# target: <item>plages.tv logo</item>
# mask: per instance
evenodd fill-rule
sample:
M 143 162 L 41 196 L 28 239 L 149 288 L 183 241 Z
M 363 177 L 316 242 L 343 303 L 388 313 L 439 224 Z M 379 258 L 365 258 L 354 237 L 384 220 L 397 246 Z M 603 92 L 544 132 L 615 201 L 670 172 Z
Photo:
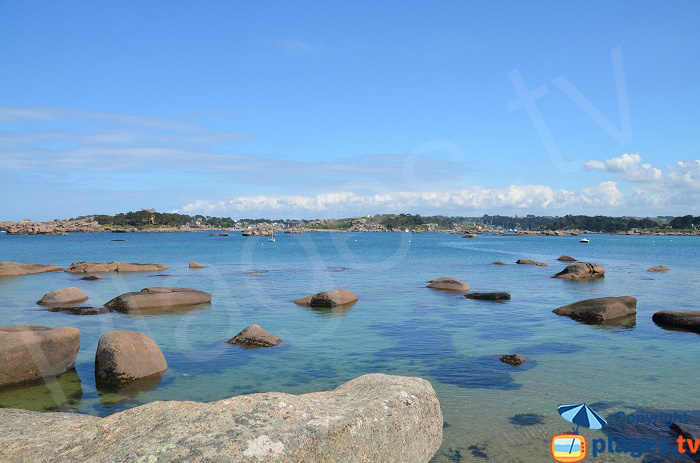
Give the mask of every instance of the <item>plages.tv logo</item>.
M 585 404 L 566 404 L 558 406 L 558 413 L 565 419 L 576 425 L 576 429 L 572 427 L 572 433 L 568 434 L 559 434 L 552 437 L 551 444 L 551 452 L 555 461 L 565 463 L 574 463 L 579 462 L 585 459 L 587 455 L 587 445 L 585 437 L 578 434 L 579 427 L 583 427 L 591 429 L 602 429 L 607 425 L 607 421 Z

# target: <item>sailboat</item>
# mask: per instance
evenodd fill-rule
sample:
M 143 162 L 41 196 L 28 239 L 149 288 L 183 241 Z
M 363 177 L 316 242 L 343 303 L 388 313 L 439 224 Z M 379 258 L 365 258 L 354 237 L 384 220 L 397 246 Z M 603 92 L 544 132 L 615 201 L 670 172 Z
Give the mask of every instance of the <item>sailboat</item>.
M 274 230 L 273 230 L 271 235 L 268 237 L 267 241 L 270 242 L 275 242 L 276 240 L 274 232 Z

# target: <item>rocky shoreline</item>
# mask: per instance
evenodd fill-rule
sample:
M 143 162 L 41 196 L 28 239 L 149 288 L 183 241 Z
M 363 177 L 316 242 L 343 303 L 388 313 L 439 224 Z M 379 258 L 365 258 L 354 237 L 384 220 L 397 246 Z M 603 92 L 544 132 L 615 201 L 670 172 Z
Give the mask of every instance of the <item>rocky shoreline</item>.
M 66 222 L 0 222 L 0 231 L 10 235 L 25 235 L 66 236 L 70 233 L 172 233 L 223 232 L 214 234 L 210 236 L 229 236 L 228 232 L 237 232 L 245 236 L 272 236 L 276 234 L 298 234 L 314 232 L 328 232 L 337 233 L 354 232 L 377 233 L 441 233 L 462 234 L 464 238 L 477 238 L 484 235 L 499 236 L 546 236 L 553 237 L 576 236 L 583 234 L 607 234 L 637 236 L 700 236 L 700 230 L 685 231 L 663 230 L 638 230 L 626 232 L 597 232 L 586 230 L 520 230 L 516 232 L 507 232 L 503 230 L 487 227 L 481 227 L 477 229 L 466 229 L 462 228 L 448 229 L 433 227 L 390 228 L 383 226 L 369 225 L 357 223 L 347 229 L 333 228 L 320 228 L 296 227 L 288 228 L 259 225 L 245 228 L 197 227 L 184 226 L 178 227 L 156 226 L 130 227 L 115 227 L 99 225 L 95 222 L 73 221 Z

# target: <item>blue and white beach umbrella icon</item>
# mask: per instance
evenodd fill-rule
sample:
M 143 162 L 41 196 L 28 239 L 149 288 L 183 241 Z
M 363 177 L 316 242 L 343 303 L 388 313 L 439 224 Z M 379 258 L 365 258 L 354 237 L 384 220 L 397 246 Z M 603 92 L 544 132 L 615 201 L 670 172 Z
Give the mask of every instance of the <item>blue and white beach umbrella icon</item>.
M 558 413 L 565 419 L 577 425 L 576 429 L 574 433 L 578 433 L 579 426 L 581 426 L 592 429 L 601 429 L 607 425 L 607 421 L 585 404 L 566 404 L 558 406 Z
M 590 429 L 602 429 L 607 425 L 607 421 L 585 404 L 565 404 L 558 406 L 558 413 L 565 419 L 577 425 L 573 433 L 574 434 L 578 434 L 579 425 Z M 573 447 L 573 439 L 572 441 L 572 449 Z

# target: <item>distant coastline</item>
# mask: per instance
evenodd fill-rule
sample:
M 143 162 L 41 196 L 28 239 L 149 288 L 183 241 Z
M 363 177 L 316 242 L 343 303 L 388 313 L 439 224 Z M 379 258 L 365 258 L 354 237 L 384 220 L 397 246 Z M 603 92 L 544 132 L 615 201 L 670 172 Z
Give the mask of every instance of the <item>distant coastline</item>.
M 700 236 L 700 217 L 689 215 L 678 217 L 667 216 L 652 218 L 566 215 L 561 217 L 527 215 L 523 217 L 495 216 L 470 217 L 454 216 L 425 216 L 409 214 L 386 214 L 336 219 L 295 220 L 289 219 L 238 219 L 213 217 L 198 215 L 192 216 L 174 213 L 160 213 L 150 209 L 111 216 L 101 214 L 39 222 L 26 219 L 16 222 L 0 222 L 0 231 L 10 235 L 33 235 L 62 236 L 72 233 L 135 233 L 211 232 L 214 236 L 227 234 L 222 232 L 239 232 L 245 236 L 269 236 L 282 233 L 291 234 L 314 232 L 396 232 L 427 233 L 431 232 L 463 234 L 465 238 L 475 238 L 484 234 L 511 236 L 559 236 L 602 233 L 632 235 Z

